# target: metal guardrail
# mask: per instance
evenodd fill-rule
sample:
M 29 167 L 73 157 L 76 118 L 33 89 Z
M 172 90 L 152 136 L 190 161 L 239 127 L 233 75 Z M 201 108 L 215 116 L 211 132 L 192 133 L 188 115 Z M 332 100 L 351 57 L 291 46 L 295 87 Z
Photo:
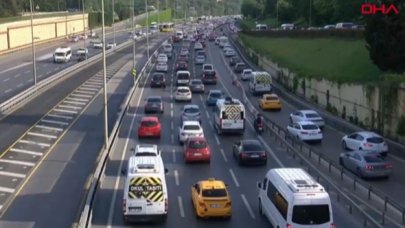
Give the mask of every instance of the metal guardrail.
M 151 54 L 151 56 L 146 63 L 137 76 L 133 86 L 130 90 L 120 108 L 120 113 L 119 111 L 118 117 L 111 132 L 108 144 L 110 148 L 103 148 L 100 153 L 101 155 L 94 173 L 91 178 L 91 184 L 88 191 L 86 195 L 86 200 L 78 224 L 78 228 L 84 228 L 91 227 L 91 224 L 93 208 L 94 199 L 96 195 L 96 191 L 103 173 L 110 153 L 116 139 L 124 117 L 124 114 L 128 111 L 130 102 L 137 88 L 140 84 L 143 79 L 145 79 L 152 69 L 153 68 L 154 60 L 156 59 L 160 46 Z
M 312 148 L 304 143 L 292 138 L 282 127 L 270 119 L 265 117 L 267 126 L 270 130 L 269 134 L 275 138 L 279 143 L 287 148 L 287 151 L 292 153 L 294 158 L 298 155 L 300 159 L 309 162 L 304 156 L 306 155 L 309 159 L 316 161 L 317 165 L 323 166 L 327 168 L 329 174 L 341 176 L 340 177 L 341 182 L 350 180 L 352 188 L 351 190 L 360 194 L 365 194 L 368 202 L 374 201 L 375 204 L 381 204 L 376 206 L 376 207 L 380 206 L 380 221 L 383 226 L 388 214 L 396 219 L 395 220 L 397 224 L 405 225 L 405 207 L 399 203 L 395 201 L 378 189 L 374 189 L 371 185 L 365 186 L 361 183 L 359 183 L 358 179 L 349 172 L 344 170 L 342 166 L 337 166 L 331 159 L 326 157 L 323 153 Z M 369 215 L 356 203 L 352 200 L 338 187 L 334 188 L 339 192 L 338 196 L 341 195 L 345 196 L 346 200 L 351 203 L 350 210 L 351 211 L 353 207 L 363 214 L 365 220 L 364 224 L 367 225 L 367 220 L 379 226 L 381 226 L 379 222 Z M 242 90 L 242 94 L 244 101 L 248 106 L 248 110 L 255 114 L 258 112 L 249 100 L 244 90 L 237 77 L 233 72 L 223 58 L 224 62 L 234 79 L 237 83 L 238 87 Z M 254 69 L 260 69 L 249 62 L 245 57 L 237 44 L 236 46 L 232 38 L 231 41 L 239 54 L 244 61 Z M 316 172 L 320 173 L 319 170 L 315 168 Z M 320 176 L 324 176 L 322 172 Z

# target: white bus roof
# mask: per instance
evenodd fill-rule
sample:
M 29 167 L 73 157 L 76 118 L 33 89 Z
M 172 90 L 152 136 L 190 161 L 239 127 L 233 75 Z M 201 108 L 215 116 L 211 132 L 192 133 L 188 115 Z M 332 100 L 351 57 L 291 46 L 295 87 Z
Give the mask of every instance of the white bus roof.
M 276 185 L 277 185 L 285 191 L 287 190 L 293 193 L 326 193 L 326 192 L 322 185 L 315 181 L 312 176 L 310 176 L 307 172 L 300 168 L 275 168 L 277 169 L 272 169 L 267 173 L 275 178 L 272 182 L 277 181 Z
M 62 53 L 69 51 L 71 51 L 71 48 L 69 47 L 59 47 L 54 51 L 57 52 L 64 52 Z
M 145 156 L 137 157 L 133 155 L 129 158 L 128 163 L 128 175 L 134 175 L 138 173 L 151 173 L 158 174 L 164 172 L 163 162 L 161 157 L 159 156 Z
M 238 99 L 227 97 L 228 98 L 218 99 L 217 101 L 217 105 L 221 106 L 226 105 L 239 105 L 243 107 L 244 107 L 242 103 L 241 103 L 239 99 Z

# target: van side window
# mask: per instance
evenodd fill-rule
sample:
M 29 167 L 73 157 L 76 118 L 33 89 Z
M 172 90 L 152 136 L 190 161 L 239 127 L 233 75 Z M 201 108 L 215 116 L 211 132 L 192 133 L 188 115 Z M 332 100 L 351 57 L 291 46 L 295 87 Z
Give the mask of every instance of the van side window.
M 287 217 L 288 205 L 288 203 L 282 195 L 278 191 L 273 184 L 269 181 L 268 185 L 267 194 L 268 198 L 270 199 L 284 219 L 288 218 Z
M 243 121 L 244 117 L 244 112 L 242 112 L 244 111 L 240 112 L 240 117 Z
M 222 111 L 222 119 L 227 119 L 227 115 L 225 111 Z
M 266 177 L 263 181 L 263 190 L 266 190 L 268 180 L 267 179 Z

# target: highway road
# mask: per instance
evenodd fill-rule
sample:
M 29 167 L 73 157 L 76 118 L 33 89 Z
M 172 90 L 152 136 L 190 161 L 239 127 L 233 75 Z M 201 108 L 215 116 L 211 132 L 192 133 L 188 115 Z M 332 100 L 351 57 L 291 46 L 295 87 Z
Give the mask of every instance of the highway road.
M 359 180 L 365 187 L 371 185 L 374 189 L 378 189 L 385 193 L 389 197 L 395 201 L 405 206 L 405 195 L 402 193 L 405 188 L 405 169 L 401 168 L 405 166 L 405 159 L 389 153 L 387 160 L 393 164 L 393 172 L 389 179 Z M 346 151 L 342 149 L 341 140 L 345 134 L 327 125 L 323 132 L 323 140 L 321 144 L 311 146 L 314 150 L 322 152 L 324 156 L 330 158 L 335 164 L 339 164 L 339 154 Z M 275 122 L 280 126 L 284 126 L 286 128 L 289 123 L 289 114 L 300 109 L 299 108 L 285 100 L 282 93 L 279 93 L 283 106 L 281 112 L 262 112 L 265 116 Z M 259 97 L 255 97 L 248 93 L 248 97 L 257 110 L 260 110 L 258 103 Z M 246 92 L 248 90 L 248 82 L 241 82 Z M 230 83 L 231 81 L 231 77 L 225 77 L 225 82 Z M 216 48 L 214 44 L 210 44 L 210 49 L 215 50 Z M 221 61 L 220 57 L 215 61 Z M 274 75 L 275 75 L 275 72 L 269 72 Z
M 1 214 L 0 227 L 72 227 L 80 211 L 87 179 L 93 171 L 99 152 L 103 145 L 103 124 L 102 84 L 102 65 L 99 63 L 86 68 L 37 97 L 31 102 L 11 115 L 0 121 L 0 126 L 11 129 L 8 133 L 1 133 L 0 138 L 1 142 L 0 173 L 0 194 Z M 133 81 L 133 76 L 129 73 L 132 66 L 132 46 L 110 56 L 107 60 L 107 67 L 109 107 L 108 115 L 109 131 L 116 120 L 119 109 L 127 92 Z M 146 62 L 145 52 L 146 48 L 145 41 L 140 41 L 137 50 L 137 65 L 140 69 Z M 151 47 L 156 48 L 159 41 L 158 38 L 151 40 Z M 164 40 L 163 34 L 159 39 Z
M 165 224 L 153 226 L 161 227 L 268 227 L 269 223 L 258 214 L 258 205 L 256 183 L 261 180 L 268 169 L 278 167 L 301 167 L 295 160 L 291 158 L 283 151 L 279 149 L 271 139 L 264 139 L 256 134 L 252 127 L 253 116 L 248 116 L 248 124 L 243 136 L 218 136 L 212 126 L 212 109 L 205 106 L 205 94 L 193 94 L 192 103 L 199 105 L 202 110 L 202 124 L 204 132 L 212 150 L 211 164 L 185 164 L 183 160 L 182 149 L 177 140 L 178 129 L 182 107 L 185 103 L 177 103 L 173 100 L 172 93 L 174 89 L 172 69 L 167 77 L 167 81 L 170 85 L 163 89 L 158 88 L 150 89 L 148 79 L 143 86 L 137 90 L 131 101 L 130 110 L 125 117 L 116 142 L 110 155 L 103 178 L 96 195 L 93 214 L 92 227 L 120 227 L 124 225 L 122 217 L 122 197 L 124 178 L 121 174 L 121 169 L 127 166 L 126 162 L 130 154 L 130 149 L 139 143 L 149 143 L 158 144 L 162 150 L 162 155 L 165 165 L 169 170 L 167 178 L 169 201 L 168 219 Z M 232 200 L 233 215 L 231 221 L 215 220 L 204 220 L 196 219 L 195 213 L 191 205 L 190 191 L 192 186 L 196 181 L 213 177 L 223 180 L 228 184 Z M 140 120 L 144 115 L 143 108 L 144 99 L 151 95 L 159 95 L 163 97 L 165 107 L 164 114 L 159 114 L 163 130 L 161 139 L 139 140 L 136 133 Z M 234 160 L 231 153 L 232 143 L 243 138 L 248 139 L 258 139 L 264 144 L 269 155 L 269 160 L 267 166 L 257 167 L 240 167 Z M 206 86 L 206 90 L 213 89 L 220 89 L 233 97 L 240 98 L 240 90 L 228 81 L 231 77 L 222 62 L 218 48 L 210 44 L 208 48 L 208 62 L 213 63 L 221 79 L 217 85 Z M 333 205 L 334 220 L 337 227 L 362 227 L 361 220 L 349 214 L 344 205 L 336 202 L 335 192 L 330 192 Z M 194 67 L 192 54 L 190 58 L 190 70 L 193 76 L 198 78 L 201 73 L 201 67 Z M 140 224 L 136 227 L 151 227 Z M 176 60 L 170 60 L 171 65 Z
M 28 88 L 34 84 L 34 76 L 32 62 L 32 55 L 31 48 L 27 48 L 22 50 L 0 56 L 0 103 L 12 97 Z M 36 46 L 36 56 L 37 82 L 38 82 L 60 71 L 77 63 L 76 50 L 84 46 L 83 40 L 76 42 L 71 42 L 67 40 L 60 40 L 43 44 Z M 61 46 L 70 46 L 73 51 L 73 55 L 71 61 L 67 63 L 53 63 L 53 54 L 56 48 Z M 118 45 L 128 40 L 130 36 L 127 29 L 128 23 L 118 23 L 116 26 L 115 40 L 117 45 Z M 90 38 L 86 41 L 86 45 L 89 51 L 89 58 L 101 52 L 101 49 L 94 49 L 90 43 Z M 106 43 L 113 42 L 113 34 L 111 31 L 106 34 Z M 101 40 L 101 32 L 98 32 L 99 36 Z M 140 15 L 137 20 L 145 15 Z

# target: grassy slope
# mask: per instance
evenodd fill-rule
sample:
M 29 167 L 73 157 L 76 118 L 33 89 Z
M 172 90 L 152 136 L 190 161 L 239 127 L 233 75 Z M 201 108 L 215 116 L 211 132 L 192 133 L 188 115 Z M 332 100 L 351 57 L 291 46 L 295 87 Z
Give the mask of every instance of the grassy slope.
M 164 22 L 168 22 L 172 21 L 172 16 L 171 9 L 167 9 L 163 11 L 160 11 L 159 20 L 160 23 Z M 158 13 L 153 13 L 149 15 L 149 21 L 148 23 L 150 26 L 151 22 L 158 22 Z M 139 24 L 143 26 L 146 24 L 146 19 L 136 23 Z
M 374 65 L 369 58 L 367 49 L 363 40 L 352 40 L 330 39 L 323 38 L 315 39 L 293 38 L 270 38 L 249 36 L 241 34 L 241 38 L 246 45 L 256 51 L 270 57 L 273 60 L 303 76 L 319 78 L 324 78 L 338 82 L 361 83 L 374 81 L 378 80 L 381 73 L 378 68 Z

